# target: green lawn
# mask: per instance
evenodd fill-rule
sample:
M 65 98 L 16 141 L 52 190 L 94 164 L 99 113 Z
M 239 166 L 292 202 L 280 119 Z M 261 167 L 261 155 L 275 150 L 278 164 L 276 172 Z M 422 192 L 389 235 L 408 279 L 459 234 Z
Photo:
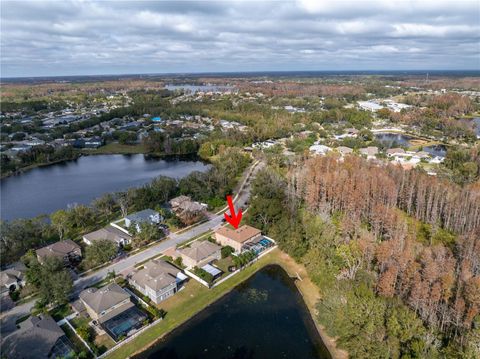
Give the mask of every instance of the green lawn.
M 159 307 L 167 311 L 166 317 L 159 323 L 144 332 L 127 344 L 119 348 L 108 355 L 108 358 L 126 358 L 146 347 L 191 318 L 206 307 L 211 304 L 266 265 L 276 262 L 276 256 L 279 251 L 272 251 L 247 268 L 220 285 L 212 289 L 208 289 L 195 281 L 191 280 L 187 283 L 185 289 L 179 292 L 172 297 L 160 304 Z

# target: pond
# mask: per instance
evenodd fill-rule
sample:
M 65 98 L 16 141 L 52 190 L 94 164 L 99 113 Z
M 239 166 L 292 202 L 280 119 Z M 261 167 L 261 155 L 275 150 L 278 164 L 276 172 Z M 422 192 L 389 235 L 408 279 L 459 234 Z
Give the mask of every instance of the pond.
M 431 154 L 431 155 L 436 156 L 445 157 L 447 152 L 447 147 L 444 145 L 440 145 L 435 145 L 427 146 L 423 147 L 423 151 L 424 151 Z
M 119 191 L 142 185 L 161 175 L 176 178 L 183 178 L 193 171 L 206 171 L 209 166 L 197 160 L 165 159 L 152 158 L 139 154 L 133 155 L 105 155 L 83 156 L 76 160 L 33 169 L 4 179 L 0 180 L 1 210 L 1 218 L 7 220 L 37 216 L 41 214 L 47 214 L 66 207 L 70 204 L 86 204 L 105 193 Z
M 267 266 L 215 303 L 175 330 L 158 343 L 135 358 L 142 359 L 166 358 L 183 359 L 205 358 L 212 359 L 256 359 L 281 358 L 324 359 L 331 358 L 321 339 L 305 304 L 293 281 L 280 266 Z
M 406 146 L 410 146 L 410 141 L 414 138 L 412 137 L 407 135 L 394 133 L 388 133 L 384 132 L 386 133 L 377 133 L 374 135 L 377 141 L 381 142 L 385 147 L 390 148 L 401 147 Z

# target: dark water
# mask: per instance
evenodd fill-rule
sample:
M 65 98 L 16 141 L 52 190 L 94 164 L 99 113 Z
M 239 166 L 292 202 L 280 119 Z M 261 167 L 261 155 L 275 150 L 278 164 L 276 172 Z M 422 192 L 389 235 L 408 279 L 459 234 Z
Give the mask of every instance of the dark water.
M 174 331 L 158 344 L 135 358 L 148 359 L 160 358 L 179 359 L 261 359 L 298 358 L 302 359 L 317 358 L 331 358 L 318 333 L 300 294 L 291 279 L 280 266 L 269 266 L 259 272 L 214 304 L 203 311 L 181 327 Z
M 47 214 L 59 209 L 65 208 L 70 204 L 78 203 L 86 204 L 105 193 L 118 191 L 144 184 L 160 175 L 178 178 L 184 177 L 193 171 L 205 171 L 209 166 L 195 160 L 164 160 L 149 158 L 142 155 L 100 155 L 96 156 L 84 156 L 76 160 L 30 170 L 22 174 L 0 180 L 1 208 L 1 218 L 7 220 L 36 216 L 42 214 Z
M 424 151 L 431 154 L 431 155 L 436 156 L 445 157 L 447 152 L 447 147 L 444 145 L 434 145 L 430 146 L 427 146 L 423 147 L 423 151 Z
M 410 142 L 413 138 L 410 136 L 402 134 L 390 133 L 377 133 L 373 136 L 375 136 L 376 140 L 382 143 L 385 147 L 390 148 L 398 147 L 403 146 L 410 146 Z

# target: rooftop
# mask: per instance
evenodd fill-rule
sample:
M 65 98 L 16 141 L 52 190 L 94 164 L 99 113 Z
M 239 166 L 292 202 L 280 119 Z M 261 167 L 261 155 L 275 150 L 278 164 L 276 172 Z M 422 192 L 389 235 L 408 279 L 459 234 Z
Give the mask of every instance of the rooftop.
M 109 226 L 105 227 L 101 229 L 84 235 L 83 237 L 90 241 L 104 240 L 108 240 L 116 243 L 120 242 L 124 239 L 131 240 L 131 236 L 120 230 L 109 225 Z
M 188 247 L 179 250 L 180 253 L 196 261 L 199 261 L 210 256 L 222 248 L 218 245 L 208 241 L 195 241 Z
M 2 344 L 2 356 L 4 355 L 8 358 L 49 358 L 51 352 L 58 340 L 66 334 L 63 331 L 49 315 L 35 316 L 29 318 L 22 324 L 21 328 L 5 338 Z
M 36 254 L 40 257 L 56 256 L 62 258 L 72 252 L 77 251 L 81 251 L 81 247 L 77 244 L 71 240 L 67 239 L 68 240 L 59 241 L 45 247 L 39 248 L 41 249 L 36 250 Z
M 131 280 L 133 281 L 142 287 L 148 286 L 150 288 L 154 290 L 158 290 L 176 282 L 177 275 L 181 271 L 171 264 L 159 259 L 155 259 L 144 264 L 143 268 L 138 270 L 132 275 Z
M 90 288 L 83 290 L 80 294 L 80 299 L 94 311 L 99 314 L 103 311 L 107 310 L 125 300 L 130 298 L 130 295 L 116 283 L 112 283 L 108 285 L 99 289 L 95 288 Z
M 253 227 L 246 225 L 244 225 L 237 229 L 232 229 L 228 227 L 222 227 L 218 229 L 215 233 L 217 233 L 235 241 L 241 243 L 243 243 L 256 236 L 262 233 L 260 230 Z

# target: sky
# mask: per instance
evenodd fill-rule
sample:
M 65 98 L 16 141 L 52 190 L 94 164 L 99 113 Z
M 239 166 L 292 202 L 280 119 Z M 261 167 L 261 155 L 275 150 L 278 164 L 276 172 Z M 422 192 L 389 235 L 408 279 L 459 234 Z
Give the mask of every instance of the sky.
M 254 71 L 424 70 L 480 70 L 480 0 L 399 0 L 395 1 L 379 0 L 331 0 L 267 1 L 82 1 L 74 0 L 40 1 L 15 1 L 1 0 L 0 65 L 1 77 L 51 76 L 151 73 L 245 72 Z

